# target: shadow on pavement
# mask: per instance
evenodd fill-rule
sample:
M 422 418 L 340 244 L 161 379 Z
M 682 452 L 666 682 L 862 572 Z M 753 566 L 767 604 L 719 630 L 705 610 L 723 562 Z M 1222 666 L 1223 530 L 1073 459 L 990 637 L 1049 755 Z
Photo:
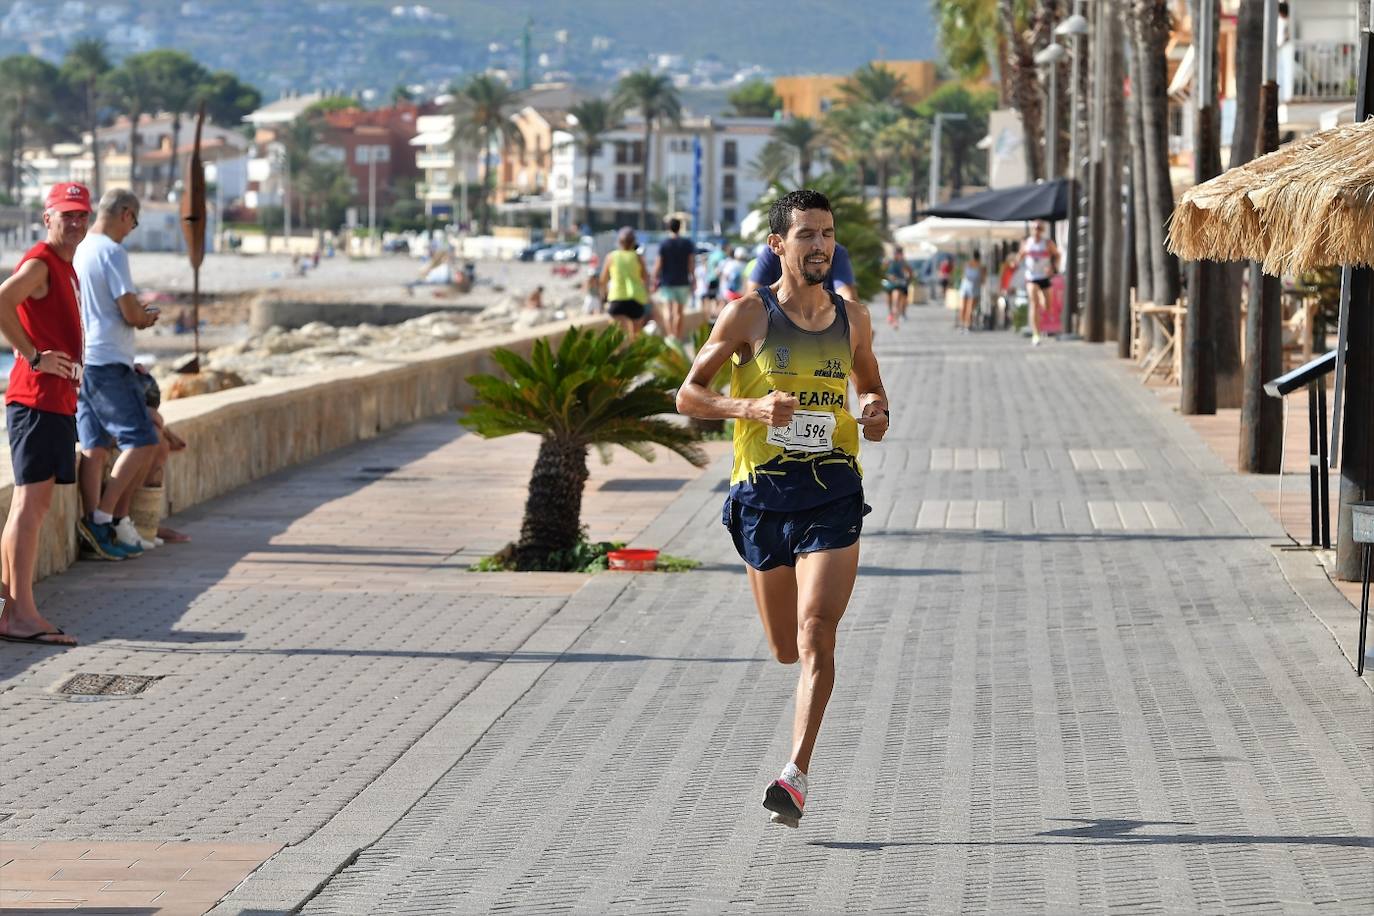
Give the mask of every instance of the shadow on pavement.
M 858 571 L 859 578 L 867 576 L 878 577 L 920 577 L 965 575 L 965 570 L 939 568 L 908 568 L 865 565 L 861 564 Z M 741 563 L 702 563 L 692 571 L 709 572 L 742 572 L 745 564 Z
M 140 642 L 126 647 L 144 653 L 185 654 L 201 655 L 232 654 L 236 656 L 272 656 L 360 657 L 450 660 L 484 663 L 601 663 L 657 661 L 723 664 L 768 662 L 766 657 L 659 656 L 630 653 L 569 652 L 565 653 L 515 651 L 511 652 L 476 650 L 442 651 L 407 651 L 358 648 L 316 649 L 307 648 L 253 649 L 206 647 L 173 648 Z M 221 634 L 207 634 L 206 641 L 224 641 Z M 111 648 L 122 648 L 121 642 L 113 641 L 108 644 Z M 173 642 L 177 640 L 166 639 L 159 642 Z
M 1088 845 L 1297 845 L 1343 847 L 1374 847 L 1374 837 L 1334 835 L 1310 835 L 1205 834 L 1191 833 L 1137 834 L 1133 832 L 1139 828 L 1153 826 L 1189 826 L 1193 822 L 1060 818 L 1053 821 L 1080 825 L 1043 831 L 1034 836 L 1059 839 L 1055 840 L 932 841 L 813 841 L 807 845 L 837 850 L 876 852 L 891 848 L 960 846 L 971 847 Z
M 1012 532 L 997 530 L 953 529 L 884 529 L 864 532 L 864 537 L 896 537 L 911 538 L 934 537 L 952 540 L 969 540 L 989 542 L 1012 541 L 1049 543 L 1054 542 L 1101 542 L 1150 541 L 1170 543 L 1221 541 L 1263 541 L 1271 538 L 1264 535 L 1238 534 L 1165 534 L 1157 532 L 1133 531 L 1051 532 Z

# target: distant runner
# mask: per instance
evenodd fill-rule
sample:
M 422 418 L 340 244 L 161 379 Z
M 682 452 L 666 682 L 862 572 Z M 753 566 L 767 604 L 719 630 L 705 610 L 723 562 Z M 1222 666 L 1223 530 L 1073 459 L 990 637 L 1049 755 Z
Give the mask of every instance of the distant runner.
M 1032 345 L 1039 345 L 1041 338 L 1039 328 L 1048 306 L 1048 295 L 1057 266 L 1059 253 L 1054 241 L 1046 238 L 1047 227 L 1044 221 L 1038 220 L 1033 223 L 1031 235 L 1023 241 L 1016 260 L 1017 266 L 1025 265 L 1026 286 L 1029 299 L 1028 320 L 1032 335 Z
M 809 189 L 787 193 L 770 207 L 768 246 L 783 264 L 781 278 L 726 306 L 676 397 L 681 414 L 704 419 L 735 418 L 734 467 L 722 517 L 745 563 L 761 621 L 775 659 L 787 665 L 801 661 L 791 759 L 766 790 L 763 803 L 773 822 L 797 828 L 804 809 L 811 758 L 824 712 L 834 686 L 837 630 L 855 584 L 863 516 L 867 513 L 858 461 L 859 429 L 867 440 L 880 442 L 888 428 L 888 404 L 873 351 L 869 309 L 822 287 L 835 254 L 834 219 L 826 196 Z M 733 357 L 731 392 L 728 397 L 710 388 L 709 379 Z M 861 406 L 857 418 L 846 409 L 851 378 Z

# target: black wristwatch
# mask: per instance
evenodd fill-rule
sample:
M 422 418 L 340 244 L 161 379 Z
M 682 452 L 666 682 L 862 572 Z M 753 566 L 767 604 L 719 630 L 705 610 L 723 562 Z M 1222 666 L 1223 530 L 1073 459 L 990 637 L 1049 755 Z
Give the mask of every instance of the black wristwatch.
M 25 356 L 25 360 L 29 365 L 32 371 L 37 372 L 39 371 L 39 366 L 42 356 L 42 351 L 36 347 L 34 354 L 32 357 Z

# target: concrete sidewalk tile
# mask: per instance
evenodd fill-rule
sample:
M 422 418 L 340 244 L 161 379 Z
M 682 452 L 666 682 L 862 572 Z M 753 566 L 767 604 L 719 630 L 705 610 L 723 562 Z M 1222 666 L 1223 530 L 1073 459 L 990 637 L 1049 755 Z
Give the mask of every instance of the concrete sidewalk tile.
M 130 874 L 137 861 L 132 859 L 120 860 L 81 860 L 61 862 L 58 873 L 52 879 L 58 881 L 114 880 L 117 876 Z
M 23 883 L 48 881 L 55 876 L 64 863 L 56 860 L 13 860 L 0 866 L 0 887 L 16 887 Z

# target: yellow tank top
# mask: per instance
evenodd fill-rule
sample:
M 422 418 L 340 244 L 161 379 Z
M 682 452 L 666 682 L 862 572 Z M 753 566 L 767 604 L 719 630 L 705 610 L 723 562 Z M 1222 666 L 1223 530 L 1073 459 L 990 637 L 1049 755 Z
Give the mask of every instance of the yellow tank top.
M 806 509 L 861 491 L 861 469 L 858 462 L 858 425 L 846 407 L 852 361 L 848 319 L 843 300 L 831 293 L 837 315 L 829 328 L 810 332 L 796 325 L 781 309 L 769 287 L 758 290 L 768 313 L 768 332 L 754 359 L 732 367 L 731 397 L 760 398 L 776 390 L 794 394 L 800 401 L 791 426 L 773 429 L 758 421 L 736 419 L 734 429 L 734 461 L 731 479 L 731 497 L 756 508 L 787 511 Z
M 632 300 L 644 304 L 648 302 L 648 295 L 641 269 L 638 253 L 633 250 L 617 249 L 609 254 L 610 276 L 607 298 L 610 301 Z

